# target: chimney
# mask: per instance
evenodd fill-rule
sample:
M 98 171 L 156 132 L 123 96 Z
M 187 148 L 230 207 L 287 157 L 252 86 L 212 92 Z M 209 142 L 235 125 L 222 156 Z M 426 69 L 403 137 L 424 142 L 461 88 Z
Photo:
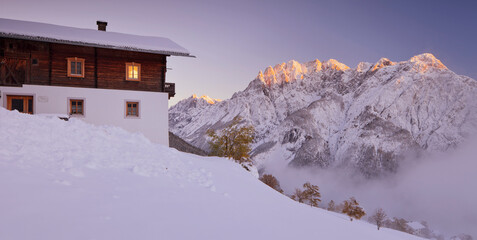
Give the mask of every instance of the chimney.
M 107 22 L 103 21 L 97 21 L 98 29 L 100 31 L 106 31 Z

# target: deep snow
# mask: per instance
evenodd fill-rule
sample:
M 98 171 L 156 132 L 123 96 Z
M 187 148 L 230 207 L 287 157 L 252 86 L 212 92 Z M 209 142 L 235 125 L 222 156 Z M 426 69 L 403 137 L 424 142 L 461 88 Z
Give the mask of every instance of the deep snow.
M 28 240 L 33 239 L 249 239 L 388 239 L 420 239 L 414 236 L 388 229 L 377 231 L 375 226 L 362 221 L 350 221 L 345 216 L 300 204 L 267 187 L 239 165 L 226 159 L 214 157 L 201 157 L 184 153 L 149 142 L 143 135 L 129 133 L 119 128 L 107 126 L 94 126 L 75 119 L 66 122 L 52 117 L 28 115 L 0 109 L 0 239 Z

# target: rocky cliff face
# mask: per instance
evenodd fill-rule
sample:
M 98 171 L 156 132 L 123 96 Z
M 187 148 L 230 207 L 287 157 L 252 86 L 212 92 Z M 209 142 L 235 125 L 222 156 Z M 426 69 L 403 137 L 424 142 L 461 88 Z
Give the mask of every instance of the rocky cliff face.
M 221 102 L 205 97 L 201 98 L 193 97 L 181 101 L 169 109 L 169 124 L 171 132 L 207 151 L 208 146 L 205 132 L 210 128 L 219 129 L 227 125 L 238 114 L 244 119 L 243 124 L 250 124 L 255 127 L 256 137 L 253 149 L 253 157 L 259 165 L 276 157 L 276 151 L 290 166 L 301 167 L 344 167 L 353 169 L 367 177 L 373 177 L 397 170 L 401 161 L 410 155 L 431 151 L 444 151 L 457 145 L 469 135 L 475 133 L 477 128 L 477 81 L 467 77 L 458 75 L 451 71 L 431 54 L 420 54 L 407 61 L 393 62 L 383 57 L 376 64 L 362 63 L 352 69 L 333 59 L 323 62 L 316 60 L 301 64 L 295 61 L 279 64 L 261 71 L 245 90 L 235 93 L 232 98 Z

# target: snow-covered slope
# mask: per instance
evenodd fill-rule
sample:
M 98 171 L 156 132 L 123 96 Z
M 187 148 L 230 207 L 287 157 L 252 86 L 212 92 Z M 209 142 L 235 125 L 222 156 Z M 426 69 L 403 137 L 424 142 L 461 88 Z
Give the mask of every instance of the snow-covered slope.
M 212 104 L 197 98 L 190 98 L 183 100 L 169 109 L 169 125 L 172 132 L 204 150 L 208 149 L 205 132 L 208 128 L 219 129 L 226 125 L 237 115 L 243 116 L 244 124 L 252 124 L 256 130 L 253 157 L 260 165 L 270 161 L 277 161 L 276 156 L 279 155 L 293 166 L 348 167 L 368 177 L 378 176 L 384 173 L 396 171 L 401 160 L 409 154 L 416 154 L 423 151 L 445 150 L 459 144 L 466 136 L 477 131 L 477 82 L 467 77 L 458 75 L 451 71 L 430 53 L 413 56 L 409 61 L 393 62 L 385 58 L 380 59 L 376 64 L 360 63 L 354 70 L 333 59 L 323 62 L 316 60 L 302 64 L 292 60 L 261 71 L 245 90 L 234 94 L 231 99 Z
M 45 117 L 21 114 L 0 109 L 0 239 L 28 240 L 33 239 L 146 239 L 366 239 L 370 240 L 419 239 L 414 236 L 388 229 L 377 231 L 375 226 L 359 221 L 350 222 L 345 216 L 297 203 L 264 185 L 240 166 L 228 160 L 214 157 L 201 157 L 176 151 L 150 142 L 142 135 L 131 134 L 117 127 L 95 126 L 73 119 L 69 122 Z

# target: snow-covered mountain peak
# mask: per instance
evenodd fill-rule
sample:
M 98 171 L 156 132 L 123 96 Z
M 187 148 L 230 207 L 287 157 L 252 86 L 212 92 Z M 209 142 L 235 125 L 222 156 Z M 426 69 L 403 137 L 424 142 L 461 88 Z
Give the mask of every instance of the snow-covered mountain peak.
M 212 98 L 206 95 L 199 97 L 195 94 L 194 93 L 191 97 L 184 99 L 180 101 L 175 105 L 170 108 L 169 111 L 174 110 L 172 111 L 177 111 L 187 113 L 193 109 L 203 109 L 217 104 L 221 102 L 223 100 Z
M 295 72 L 306 73 L 307 71 L 306 66 L 304 66 L 300 63 L 294 60 L 290 60 L 285 66 L 286 69 L 291 72 Z
M 263 74 L 262 75 L 260 70 L 259 77 L 261 76 L 261 78 L 259 78 L 265 85 L 270 86 L 277 83 L 276 76 L 274 69 L 270 66 L 266 68 Z
M 263 72 L 260 70 L 256 78 L 257 79 L 261 82 L 266 85 L 270 85 L 265 81 L 265 78 Z
M 322 62 L 317 59 L 310 61 L 304 64 L 306 67 L 309 73 L 318 72 L 322 70 Z
M 305 63 L 300 63 L 294 60 L 292 60 L 278 64 L 273 67 L 270 66 L 266 68 L 264 72 L 260 71 L 257 77 L 263 84 L 269 87 L 276 84 L 280 85 L 284 83 L 293 82 L 297 80 L 301 80 L 305 78 L 305 75 L 330 69 L 336 71 L 344 71 L 350 68 L 342 63 L 341 63 L 334 59 L 322 62 L 316 59 Z
M 210 104 L 214 104 L 218 102 L 220 102 L 223 100 L 219 99 L 215 99 L 210 97 L 206 95 L 200 96 L 202 97 L 197 97 L 196 93 L 195 95 L 194 93 L 192 96 L 193 99 L 204 100 L 206 102 Z
M 391 61 L 387 58 L 382 58 L 375 64 L 374 65 L 372 71 L 375 71 L 384 67 L 388 66 L 392 66 L 396 64 L 396 63 Z
M 330 59 L 323 62 L 317 59 L 303 63 L 292 60 L 275 65 L 274 67 L 270 66 L 266 68 L 264 72 L 260 71 L 258 74 L 256 79 L 258 79 L 265 85 L 269 87 L 277 84 L 280 85 L 284 83 L 293 82 L 297 80 L 301 80 L 305 78 L 305 76 L 313 73 L 331 70 L 334 71 L 345 71 L 351 68 L 335 59 Z M 440 60 L 436 59 L 434 55 L 429 53 L 422 53 L 424 54 L 417 55 L 411 58 L 407 61 L 398 62 L 394 62 L 384 57 L 380 59 L 374 64 L 366 62 L 360 62 L 354 70 L 358 72 L 365 72 L 369 70 L 373 71 L 397 65 L 410 65 L 415 70 L 420 73 L 424 73 L 431 69 L 448 69 Z
M 303 79 L 304 76 L 308 71 L 306 66 L 294 60 L 291 60 L 285 63 L 278 64 L 273 67 L 270 66 L 266 68 L 264 74 L 260 71 L 257 77 L 262 83 L 269 87 L 276 84 L 280 84 L 301 79 Z
M 414 64 L 414 68 L 419 72 L 423 73 L 428 71 L 430 68 L 435 69 L 447 69 L 447 67 L 431 53 L 422 53 L 424 54 L 417 55 L 413 57 L 408 61 L 413 64 Z
M 357 65 L 356 70 L 356 71 L 361 73 L 363 72 L 367 72 L 373 65 L 372 63 L 366 62 L 361 62 Z
M 341 63 L 335 59 L 330 59 L 327 61 L 322 63 L 323 69 L 328 70 L 326 69 L 331 69 L 339 71 L 344 71 L 351 68 L 348 67 L 348 66 L 342 63 Z
M 254 146 L 254 157 L 257 162 L 266 162 L 274 151 L 285 151 L 284 161 L 288 161 L 292 166 L 313 166 L 326 167 L 350 166 L 365 175 L 371 177 L 390 172 L 395 172 L 407 152 L 444 150 L 457 145 L 464 140 L 466 135 L 477 131 L 477 102 L 474 97 L 477 93 L 477 84 L 468 77 L 460 76 L 449 70 L 431 54 L 420 54 L 406 61 L 393 62 L 384 57 L 375 63 L 361 62 L 356 68 L 352 69 L 334 59 L 322 62 L 316 60 L 304 63 L 290 61 L 269 67 L 254 80 L 249 85 L 245 90 L 235 93 L 230 99 L 216 105 L 180 102 L 169 110 L 169 125 L 172 132 L 204 150 L 208 149 L 205 132 L 208 128 L 219 129 L 238 115 L 256 128 L 256 136 Z
M 285 63 L 280 64 L 280 67 L 285 78 L 286 82 L 292 81 L 299 80 L 303 79 L 303 75 L 307 73 L 307 67 L 298 62 L 294 60 L 290 60 L 288 63 L 284 64 Z

